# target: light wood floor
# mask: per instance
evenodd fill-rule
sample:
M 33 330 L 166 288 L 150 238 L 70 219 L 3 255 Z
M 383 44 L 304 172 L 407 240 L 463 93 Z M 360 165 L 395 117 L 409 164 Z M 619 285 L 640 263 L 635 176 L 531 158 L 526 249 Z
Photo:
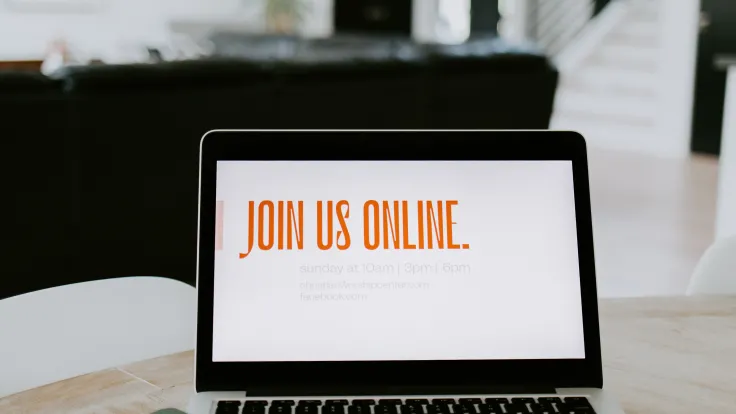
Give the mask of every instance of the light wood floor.
M 590 175 L 599 297 L 667 295 L 684 295 L 692 271 L 701 255 L 713 240 L 717 178 L 717 162 L 715 158 L 699 156 L 686 160 L 661 159 L 645 155 L 590 150 Z

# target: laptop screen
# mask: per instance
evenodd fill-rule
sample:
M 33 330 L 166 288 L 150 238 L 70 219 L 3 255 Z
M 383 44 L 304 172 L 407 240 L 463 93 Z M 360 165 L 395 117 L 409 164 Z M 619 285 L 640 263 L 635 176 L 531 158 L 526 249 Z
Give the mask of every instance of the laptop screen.
M 585 359 L 572 161 L 218 161 L 212 358 L 214 362 Z

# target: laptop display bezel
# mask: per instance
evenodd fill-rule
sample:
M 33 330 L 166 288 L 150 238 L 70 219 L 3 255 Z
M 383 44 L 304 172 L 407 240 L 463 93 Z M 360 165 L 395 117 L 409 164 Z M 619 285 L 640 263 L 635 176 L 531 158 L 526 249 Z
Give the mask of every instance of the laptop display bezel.
M 433 389 L 493 389 L 503 387 L 575 388 L 602 388 L 602 368 L 586 144 L 582 136 L 575 132 L 557 131 L 228 131 L 210 131 L 202 138 L 200 160 L 200 191 L 197 275 L 198 307 L 195 361 L 195 387 L 197 391 L 292 390 L 364 390 L 367 394 L 385 393 L 410 387 Z M 570 160 L 573 170 L 585 353 L 585 359 L 511 360 L 372 361 L 306 362 L 212 362 L 216 188 L 216 168 L 219 160 L 285 161 L 290 160 L 402 160 Z

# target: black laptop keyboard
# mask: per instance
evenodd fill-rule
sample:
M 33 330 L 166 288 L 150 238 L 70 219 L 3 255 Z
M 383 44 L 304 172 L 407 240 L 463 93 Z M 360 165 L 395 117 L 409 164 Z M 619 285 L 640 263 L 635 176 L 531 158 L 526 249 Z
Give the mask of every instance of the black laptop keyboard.
M 592 406 L 585 397 L 541 397 L 537 398 L 525 397 L 517 398 L 460 398 L 420 399 L 355 399 L 351 401 L 344 399 L 306 400 L 276 400 L 218 401 L 215 414 L 595 414 Z

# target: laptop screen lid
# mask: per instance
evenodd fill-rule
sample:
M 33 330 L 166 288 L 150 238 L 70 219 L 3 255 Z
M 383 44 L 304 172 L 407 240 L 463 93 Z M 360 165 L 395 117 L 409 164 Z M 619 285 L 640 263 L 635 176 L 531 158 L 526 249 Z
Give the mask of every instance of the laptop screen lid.
M 220 131 L 208 133 L 202 141 L 198 278 L 199 304 L 196 367 L 197 391 L 289 389 L 306 393 L 342 389 L 347 393 L 378 393 L 414 387 L 425 389 L 523 387 L 598 387 L 602 385 L 585 141 L 572 132 L 451 131 L 306 131 L 302 132 Z

